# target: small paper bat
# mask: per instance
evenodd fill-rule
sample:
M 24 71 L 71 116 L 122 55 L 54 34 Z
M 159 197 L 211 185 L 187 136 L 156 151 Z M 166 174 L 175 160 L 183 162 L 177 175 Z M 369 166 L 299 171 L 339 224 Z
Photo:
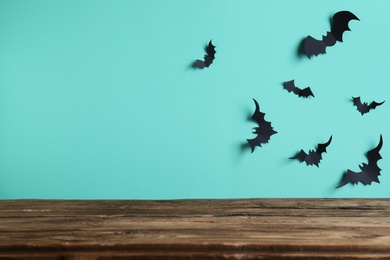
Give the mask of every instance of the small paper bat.
M 342 36 L 345 31 L 350 31 L 348 24 L 351 20 L 359 20 L 354 14 L 348 11 L 341 11 L 334 14 L 331 28 L 331 32 L 327 32 L 326 36 L 322 36 L 322 40 L 318 40 L 308 35 L 305 40 L 304 45 L 305 52 L 308 58 L 312 55 L 318 56 L 320 54 L 326 54 L 326 47 L 329 47 L 335 45 L 337 41 L 342 42 Z
M 344 174 L 343 179 L 337 187 L 338 188 L 342 187 L 348 183 L 358 184 L 359 181 L 365 185 L 369 185 L 373 182 L 381 183 L 378 178 L 380 174 L 381 169 L 378 167 L 377 162 L 382 158 L 379 152 L 383 144 L 382 134 L 380 136 L 380 140 L 378 145 L 373 149 L 367 152 L 368 164 L 363 163 L 359 167 L 361 171 L 359 172 L 355 172 L 348 169 L 346 173 Z
M 325 152 L 326 152 L 326 148 L 328 147 L 331 142 L 332 138 L 332 135 L 330 138 L 327 143 L 322 144 L 318 144 L 316 151 L 310 149 L 308 154 L 303 151 L 302 148 L 295 156 L 288 158 L 291 159 L 297 159 L 301 162 L 306 162 L 307 165 L 315 165 L 319 168 L 319 164 L 322 158 L 322 153 Z
M 295 86 L 294 80 L 292 80 L 283 83 L 285 89 L 289 91 L 287 92 L 292 92 L 300 97 L 304 97 L 306 98 L 310 96 L 313 96 L 314 98 L 314 95 L 310 88 L 311 87 L 304 88 L 306 89 L 301 89 Z
M 262 143 L 268 143 L 269 140 L 272 135 L 278 133 L 272 129 L 274 128 L 272 127 L 270 122 L 264 120 L 265 113 L 260 112 L 260 108 L 258 102 L 254 99 L 253 99 L 255 103 L 256 108 L 254 113 L 251 118 L 254 121 L 258 124 L 258 127 L 254 127 L 254 131 L 253 133 L 258 135 L 253 139 L 247 139 L 248 142 L 251 148 L 251 152 L 252 154 L 256 146 L 262 147 L 261 146 Z
M 212 40 L 210 40 L 209 44 L 205 47 L 206 54 L 204 57 L 204 61 L 200 60 L 196 60 L 193 64 L 192 67 L 195 68 L 202 69 L 210 66 L 215 58 L 215 52 L 216 54 L 215 47 L 212 43 Z
M 358 111 L 363 115 L 366 113 L 368 113 L 371 109 L 375 109 L 378 106 L 382 105 L 385 101 L 379 103 L 374 101 L 371 102 L 369 106 L 367 102 L 362 103 L 360 97 L 352 97 L 353 102 L 355 106 L 356 106 Z

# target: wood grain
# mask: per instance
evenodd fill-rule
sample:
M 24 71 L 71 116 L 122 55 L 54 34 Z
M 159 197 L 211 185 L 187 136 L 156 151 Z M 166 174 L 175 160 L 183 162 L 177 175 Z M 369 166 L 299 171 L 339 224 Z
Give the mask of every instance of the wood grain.
M 390 200 L 386 199 L 238 199 L 236 200 L 223 200 L 103 201 L 25 200 L 0 201 L 0 258 L 57 259 L 252 259 L 390 259 Z

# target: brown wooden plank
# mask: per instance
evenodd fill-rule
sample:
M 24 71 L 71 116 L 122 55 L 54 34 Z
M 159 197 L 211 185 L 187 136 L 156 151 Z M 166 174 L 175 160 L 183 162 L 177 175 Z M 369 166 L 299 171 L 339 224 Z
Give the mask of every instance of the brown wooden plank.
M 0 201 L 0 257 L 15 258 L 56 259 L 112 259 L 133 258 L 174 259 L 369 259 L 390 259 L 390 200 L 386 199 L 240 199 L 236 200 L 181 200 L 159 201 L 89 201 L 29 200 Z

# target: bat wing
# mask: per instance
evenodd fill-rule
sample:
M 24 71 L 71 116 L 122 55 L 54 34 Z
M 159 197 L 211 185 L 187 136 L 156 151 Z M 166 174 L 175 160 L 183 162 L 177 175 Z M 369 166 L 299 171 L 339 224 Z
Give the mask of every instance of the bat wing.
M 308 154 L 305 153 L 304 150 L 301 149 L 300 152 L 298 152 L 295 156 L 288 158 L 291 159 L 296 159 L 300 161 L 300 162 L 304 162 L 306 159 L 308 155 Z
M 263 123 L 264 122 L 265 122 L 264 116 L 265 118 L 265 113 L 263 113 L 260 111 L 260 107 L 258 103 L 255 99 L 253 99 L 255 104 L 255 111 L 252 116 L 251 119 L 259 125 Z
M 206 55 L 204 56 L 205 62 L 205 67 L 209 67 L 212 63 L 215 58 L 215 52 L 216 54 L 215 48 L 214 44 L 213 46 L 211 39 L 209 43 L 206 47 Z
M 254 99 L 253 99 L 255 103 L 256 108 L 254 113 L 251 118 L 252 120 L 256 122 L 259 126 L 254 128 L 255 129 L 254 133 L 256 134 L 256 137 L 252 139 L 247 139 L 248 142 L 251 148 L 251 150 L 252 154 L 256 146 L 262 147 L 261 146 L 261 144 L 266 143 L 268 143 L 269 140 L 272 135 L 278 133 L 272 129 L 274 128 L 272 127 L 270 122 L 269 122 L 264 119 L 265 113 L 261 113 L 259 105 L 258 102 Z
M 328 147 L 332 140 L 332 135 L 327 142 L 322 144 L 318 144 L 318 146 L 316 150 L 316 153 L 321 155 L 324 152 L 326 152 L 326 148 Z
M 301 90 L 299 94 L 299 97 L 303 97 L 308 98 L 306 97 L 313 96 L 314 98 L 314 95 L 310 88 L 311 87 L 307 87 L 307 88 Z
M 379 102 L 379 103 L 374 101 L 372 102 L 371 103 L 368 107 L 368 110 L 374 109 L 378 106 L 382 105 L 385 101 L 381 102 Z
M 334 36 L 336 40 L 342 42 L 342 36 L 345 31 L 350 31 L 350 29 L 348 25 L 351 20 L 359 20 L 354 14 L 348 11 L 341 11 L 334 14 L 333 19 L 332 25 L 331 32 Z
M 207 55 L 213 58 L 215 57 L 215 52 L 216 54 L 215 47 L 212 43 L 212 41 L 211 39 L 209 43 L 206 47 L 206 51 Z
M 368 164 L 363 163 L 359 168 L 361 169 L 361 172 L 354 172 L 348 169 L 343 178 L 343 179 L 337 188 L 339 188 L 349 183 L 358 184 L 359 181 L 365 185 L 369 185 L 373 182 L 379 183 L 378 177 L 380 174 L 381 169 L 378 167 L 377 162 L 382 158 L 379 152 L 383 144 L 383 139 L 381 134 L 380 136 L 380 140 L 377 146 L 373 149 L 367 152 Z
M 357 184 L 360 182 L 364 183 L 368 183 L 369 179 L 364 173 L 360 172 L 355 172 L 348 169 L 345 173 L 342 180 L 338 186 L 335 188 L 339 188 L 349 183 Z
M 317 56 L 320 54 L 326 54 L 326 47 L 327 47 L 324 42 L 316 39 L 310 36 L 307 36 L 304 42 L 304 47 L 305 53 L 309 59 L 313 55 Z
M 286 90 L 288 90 L 288 92 L 292 92 L 298 96 L 301 91 L 301 89 L 296 87 L 294 81 L 295 80 L 289 80 L 291 81 L 284 82 L 283 85 Z
M 283 82 L 283 83 L 284 88 L 290 92 L 294 92 L 292 93 L 298 94 L 300 91 L 300 89 L 295 86 L 294 80 L 289 80 L 291 81 Z
M 379 152 L 380 152 L 381 149 L 383 144 L 383 139 L 381 134 L 380 136 L 380 140 L 377 146 L 373 149 L 367 152 L 368 164 L 364 164 L 362 165 L 364 166 L 360 167 L 362 171 L 367 173 L 367 175 L 371 177 L 371 180 L 375 182 L 379 182 L 378 176 L 380 175 L 380 170 L 381 170 L 378 166 L 378 161 L 382 158 Z
M 192 65 L 193 68 L 203 69 L 205 66 L 205 62 L 201 60 L 196 60 Z

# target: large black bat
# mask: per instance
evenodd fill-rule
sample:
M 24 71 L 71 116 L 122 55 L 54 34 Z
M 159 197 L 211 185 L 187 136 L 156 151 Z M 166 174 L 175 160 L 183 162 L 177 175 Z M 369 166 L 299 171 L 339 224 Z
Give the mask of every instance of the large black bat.
M 314 98 L 314 95 L 310 88 L 311 87 L 306 87 L 305 89 L 301 89 L 295 86 L 294 80 L 291 80 L 283 83 L 285 89 L 289 91 L 287 92 L 292 92 L 300 97 L 304 97 L 306 98 L 310 96 L 313 96 Z
M 332 135 L 327 142 L 322 144 L 318 144 L 317 148 L 315 151 L 310 149 L 308 154 L 301 149 L 295 156 L 288 158 L 291 159 L 297 159 L 301 162 L 306 162 L 307 165 L 315 165 L 319 168 L 319 164 L 322 158 L 322 153 L 325 152 L 326 152 L 326 148 L 328 147 L 331 142 L 332 138 Z
M 307 36 L 304 42 L 304 46 L 305 52 L 308 58 L 312 55 L 318 56 L 320 54 L 326 54 L 326 47 L 329 47 L 335 45 L 337 41 L 342 42 L 342 36 L 345 31 L 350 31 L 348 24 L 351 20 L 359 20 L 354 14 L 348 11 L 341 11 L 334 14 L 332 22 L 331 31 L 327 32 L 326 36 L 322 36 L 322 40 L 318 40 L 310 36 Z
M 379 168 L 377 163 L 382 158 L 379 152 L 383 144 L 382 134 L 380 136 L 380 140 L 377 146 L 373 149 L 367 152 L 368 164 L 363 163 L 359 167 L 361 171 L 359 172 L 355 172 L 348 169 L 345 173 L 341 182 L 337 187 L 338 188 L 342 187 L 348 183 L 358 184 L 359 181 L 365 185 L 369 185 L 373 182 L 381 183 L 378 178 L 380 174 L 381 169 Z
M 192 67 L 195 68 L 202 69 L 210 66 L 215 58 L 215 52 L 216 54 L 215 47 L 212 43 L 212 40 L 210 40 L 209 44 L 205 47 L 206 54 L 203 61 L 201 60 L 197 60 L 193 63 Z
M 253 99 L 255 103 L 256 108 L 254 113 L 251 118 L 254 121 L 258 124 L 258 127 L 253 127 L 254 131 L 253 133 L 257 135 L 254 139 L 247 139 L 248 142 L 251 148 L 251 152 L 252 154 L 256 146 L 262 147 L 261 146 L 261 144 L 266 143 L 270 140 L 271 135 L 278 133 L 272 129 L 274 128 L 272 127 L 270 122 L 269 122 L 264 119 L 265 113 L 260 112 L 260 108 L 258 102 L 254 99 Z
M 362 103 L 360 97 L 352 97 L 353 102 L 355 106 L 356 106 L 358 111 L 363 115 L 366 113 L 368 113 L 371 109 L 375 109 L 378 106 L 382 105 L 385 101 L 379 103 L 374 101 L 371 102 L 369 106 L 367 102 Z

